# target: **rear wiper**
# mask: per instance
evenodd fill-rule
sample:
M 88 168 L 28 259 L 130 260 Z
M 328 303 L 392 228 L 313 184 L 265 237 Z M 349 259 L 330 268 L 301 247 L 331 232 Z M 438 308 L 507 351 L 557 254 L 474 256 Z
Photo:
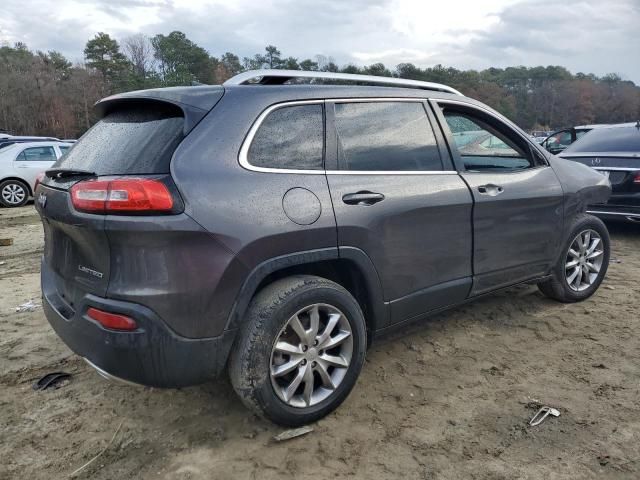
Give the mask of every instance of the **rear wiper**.
M 96 173 L 91 171 L 78 169 L 73 169 L 57 168 L 55 169 L 50 169 L 45 172 L 46 176 L 53 179 L 59 179 L 68 177 L 79 176 L 96 176 Z

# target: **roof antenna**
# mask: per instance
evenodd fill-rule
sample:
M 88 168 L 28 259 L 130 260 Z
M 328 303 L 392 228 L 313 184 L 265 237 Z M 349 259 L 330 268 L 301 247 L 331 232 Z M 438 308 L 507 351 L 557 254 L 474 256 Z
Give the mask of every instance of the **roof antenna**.
M 640 130 L 640 121 L 639 119 L 636 123 L 635 127 L 639 130 Z

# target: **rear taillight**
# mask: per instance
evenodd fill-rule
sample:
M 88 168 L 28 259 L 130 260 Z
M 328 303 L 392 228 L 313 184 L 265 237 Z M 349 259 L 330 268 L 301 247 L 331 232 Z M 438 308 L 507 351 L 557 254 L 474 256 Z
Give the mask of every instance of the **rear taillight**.
M 42 172 L 37 175 L 34 186 L 34 191 L 36 190 L 38 186 L 41 182 L 45 175 L 45 174 L 46 173 Z
M 640 184 L 640 172 L 636 172 L 634 177 L 633 182 L 635 184 Z
M 74 208 L 80 211 L 91 213 L 170 213 L 174 205 L 173 197 L 167 186 L 159 180 L 143 178 L 123 178 L 107 180 L 93 179 L 77 182 L 71 189 L 71 197 Z
M 137 329 L 137 323 L 131 318 L 124 315 L 107 312 L 96 308 L 90 307 L 87 311 L 87 316 L 96 321 L 105 328 L 116 330 L 131 331 Z

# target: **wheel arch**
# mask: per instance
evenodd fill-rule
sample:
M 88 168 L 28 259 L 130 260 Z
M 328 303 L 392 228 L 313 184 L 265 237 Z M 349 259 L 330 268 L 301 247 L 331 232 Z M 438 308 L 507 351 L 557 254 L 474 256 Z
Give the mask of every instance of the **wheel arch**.
M 25 180 L 19 177 L 14 176 L 11 176 L 0 179 L 0 184 L 8 180 L 12 180 L 17 181 L 23 184 L 27 187 L 27 189 L 29 196 L 33 196 L 33 193 L 32 188 L 28 181 Z
M 334 281 L 344 287 L 359 303 L 363 311 L 367 328 L 368 343 L 372 340 L 375 331 L 387 325 L 388 310 L 383 298 L 382 289 L 376 269 L 368 256 L 362 250 L 352 247 L 338 247 L 298 252 L 274 258 L 261 263 L 250 272 L 237 296 L 227 323 L 226 329 L 236 329 L 242 324 L 247 309 L 251 300 L 260 290 L 274 281 L 288 276 L 300 274 L 314 275 Z

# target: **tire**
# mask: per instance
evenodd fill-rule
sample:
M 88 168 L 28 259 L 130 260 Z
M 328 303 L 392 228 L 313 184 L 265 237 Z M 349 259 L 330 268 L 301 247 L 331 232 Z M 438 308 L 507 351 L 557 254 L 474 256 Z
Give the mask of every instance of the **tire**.
M 29 188 L 23 181 L 10 179 L 0 182 L 0 205 L 7 207 L 19 207 L 25 205 L 29 198 Z
M 561 302 L 570 303 L 585 300 L 595 293 L 604 279 L 608 268 L 610 256 L 610 239 L 608 231 L 605 225 L 599 218 L 586 214 L 581 214 L 575 218 L 568 237 L 563 246 L 561 255 L 553 269 L 551 278 L 542 282 L 538 283 L 539 290 L 546 296 Z M 580 261 L 578 257 L 582 258 L 583 252 L 572 249 L 577 245 L 584 244 L 585 232 L 594 232 L 601 239 L 592 253 L 583 257 L 590 263 L 583 264 L 583 270 L 574 275 L 579 268 Z M 589 265 L 594 265 L 599 261 L 598 273 L 591 271 Z M 589 241 L 593 244 L 595 237 L 590 233 Z M 600 249 L 601 254 L 589 259 L 591 255 L 597 254 Z M 579 254 L 577 258 L 570 250 Z M 590 247 L 588 246 L 585 253 L 588 253 Z M 597 259 L 602 256 L 601 262 Z M 581 242 L 579 244 L 573 243 L 577 241 Z M 573 265 L 574 261 L 578 265 Z
M 257 414 L 283 426 L 294 427 L 316 421 L 337 408 L 346 398 L 355 384 L 364 362 L 366 350 L 366 326 L 360 306 L 347 290 L 334 282 L 316 276 L 298 275 L 275 281 L 260 291 L 249 305 L 246 321 L 241 327 L 229 360 L 229 374 L 233 387 L 245 405 Z M 283 353 L 276 348 L 276 342 L 280 348 L 284 345 L 296 347 L 296 353 Z M 344 361 L 350 357 L 347 367 L 328 364 L 327 359 Z M 329 332 L 331 336 L 322 339 L 331 318 L 335 327 Z M 316 332 L 313 336 L 312 313 L 316 308 Z M 276 376 L 293 364 L 298 365 L 283 376 Z M 300 375 L 303 379 L 296 388 L 292 379 Z M 301 324 L 308 340 L 297 335 Z M 311 345 L 319 338 L 321 342 L 317 347 Z M 286 398 L 291 386 L 290 399 Z M 314 386 L 307 391 L 307 384 Z M 337 346 L 329 348 L 335 341 Z M 324 385 L 334 386 L 333 390 Z M 327 350 L 320 349 L 324 345 Z

